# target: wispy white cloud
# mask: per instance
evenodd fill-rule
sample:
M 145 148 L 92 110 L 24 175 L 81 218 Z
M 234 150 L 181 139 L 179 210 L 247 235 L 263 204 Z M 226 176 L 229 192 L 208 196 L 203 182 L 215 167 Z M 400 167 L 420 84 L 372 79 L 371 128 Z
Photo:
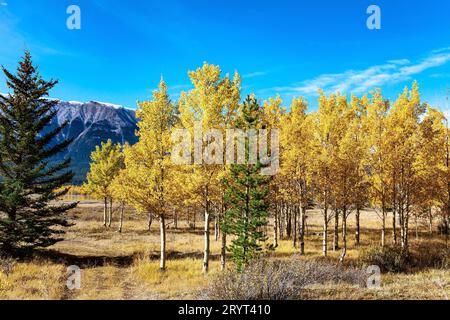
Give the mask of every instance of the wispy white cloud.
M 395 60 L 391 60 L 387 62 L 390 63 L 400 65 L 404 65 L 409 64 L 411 63 L 409 59 L 399 59 Z
M 433 78 L 450 78 L 450 73 L 435 73 L 433 74 L 432 74 L 428 77 Z
M 183 91 L 186 91 L 192 88 L 192 85 L 190 84 L 180 84 L 172 85 L 168 84 L 168 93 L 171 98 L 175 100 L 178 100 L 180 96 Z
M 255 71 L 257 72 L 253 72 L 242 75 L 242 78 L 247 79 L 257 77 L 264 76 L 268 73 L 264 71 Z
M 8 3 L 6 2 L 2 2 L 1 1 L 0 6 L 8 6 Z
M 450 50 L 450 47 L 444 47 L 446 48 L 441 48 L 433 50 L 432 53 L 435 54 L 436 54 L 448 51 Z
M 288 86 L 271 88 L 262 90 L 262 92 L 272 91 L 290 96 L 297 95 L 317 95 L 319 88 L 328 93 L 333 92 L 339 92 L 345 94 L 352 93 L 359 94 L 372 89 L 409 80 L 414 76 L 419 74 L 429 69 L 438 67 L 450 62 L 450 48 L 444 48 L 432 51 L 426 58 L 414 63 L 407 59 L 390 60 L 384 64 L 372 66 L 363 70 L 349 70 L 341 73 L 320 75 L 315 78 L 307 80 Z

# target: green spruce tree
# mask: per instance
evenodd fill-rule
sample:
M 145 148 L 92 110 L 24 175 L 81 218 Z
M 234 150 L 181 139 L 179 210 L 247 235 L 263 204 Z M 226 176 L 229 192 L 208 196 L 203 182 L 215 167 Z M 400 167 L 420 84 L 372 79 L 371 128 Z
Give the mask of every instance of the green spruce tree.
M 48 99 L 48 93 L 58 82 L 53 80 L 47 82 L 42 79 L 37 69 L 33 65 L 30 53 L 27 51 L 17 70 L 15 75 L 2 67 L 7 79 L 7 86 L 12 92 L 8 95 L 0 97 L 0 253 L 13 254 L 23 253 L 37 247 L 47 247 L 61 240 L 61 236 L 64 232 L 63 228 L 70 225 L 63 215 L 66 211 L 75 207 L 77 203 L 65 204 L 60 204 L 55 201 L 69 190 L 62 186 L 70 183 L 73 176 L 72 172 L 68 170 L 70 159 L 60 162 L 53 161 L 55 155 L 62 151 L 70 144 L 70 140 L 59 142 L 55 139 L 66 124 L 60 126 L 54 129 L 50 129 L 49 125 L 56 114 L 55 106 L 57 101 Z
M 233 260 L 239 272 L 262 250 L 262 244 L 266 239 L 262 230 L 263 226 L 267 225 L 268 221 L 268 207 L 266 203 L 266 198 L 268 194 L 268 177 L 261 175 L 261 170 L 264 166 L 259 162 L 252 164 L 249 161 L 249 140 L 246 138 L 246 159 L 244 164 L 235 164 L 231 165 L 228 177 L 224 180 L 227 188 L 225 192 L 224 200 L 225 204 L 228 209 L 222 220 L 223 233 L 233 236 L 232 244 L 226 248 L 231 252 Z M 247 130 L 252 129 L 256 130 L 260 127 L 261 119 L 261 113 L 259 104 L 253 96 L 248 96 L 241 108 L 237 125 L 240 129 Z

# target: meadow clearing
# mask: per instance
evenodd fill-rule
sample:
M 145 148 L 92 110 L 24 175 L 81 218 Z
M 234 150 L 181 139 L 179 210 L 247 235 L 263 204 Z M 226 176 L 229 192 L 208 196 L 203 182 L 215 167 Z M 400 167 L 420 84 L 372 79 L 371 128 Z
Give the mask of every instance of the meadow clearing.
M 168 259 L 166 272 L 159 271 L 159 227 L 156 221 L 152 224 L 151 231 L 147 230 L 147 219 L 130 208 L 125 209 L 125 219 L 122 233 L 118 232 L 118 215 L 115 213 L 112 228 L 105 228 L 102 224 L 102 202 L 84 200 L 68 214 L 75 225 L 67 230 L 63 241 L 47 249 L 41 251 L 28 261 L 2 261 L 0 273 L 0 299 L 100 300 L 107 299 L 117 300 L 178 299 L 196 299 L 202 297 L 202 293 L 221 271 L 219 262 L 220 240 L 214 241 L 214 230 L 212 230 L 211 253 L 211 266 L 208 275 L 202 274 L 203 228 L 200 215 L 195 229 L 191 228 L 186 221 L 179 221 L 177 229 L 168 221 L 167 244 Z M 382 275 L 381 288 L 369 289 L 347 284 L 329 284 L 311 285 L 302 292 L 301 299 L 448 299 L 450 295 L 450 270 L 443 268 L 423 268 L 406 273 L 386 273 Z M 278 248 L 268 253 L 269 259 L 306 260 L 321 259 L 321 216 L 319 211 L 311 210 L 308 213 L 308 230 L 306 238 L 306 253 L 303 257 L 295 253 L 299 250 L 293 247 L 292 240 L 280 240 Z M 345 264 L 357 266 L 361 249 L 379 243 L 380 221 L 375 211 L 364 211 L 361 216 L 362 235 L 360 247 L 355 247 L 353 239 L 353 214 L 349 219 L 349 248 Z M 432 248 L 445 245 L 444 237 L 429 236 L 426 221 L 419 221 L 417 239 L 414 226 L 411 230 L 411 250 L 425 254 Z M 81 286 L 80 290 L 70 290 L 66 288 L 67 267 L 71 265 L 77 265 L 82 269 Z M 330 250 L 328 260 L 338 263 L 340 251 L 334 252 Z M 268 226 L 268 243 L 272 241 L 272 227 Z

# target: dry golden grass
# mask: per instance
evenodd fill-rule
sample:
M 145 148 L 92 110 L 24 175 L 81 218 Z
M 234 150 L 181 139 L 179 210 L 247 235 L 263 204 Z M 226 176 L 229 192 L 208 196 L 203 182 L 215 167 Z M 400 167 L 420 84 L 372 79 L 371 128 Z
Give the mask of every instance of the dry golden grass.
M 64 274 L 66 268 L 62 265 L 41 261 L 43 262 L 16 263 L 13 267 L 12 271 L 8 276 L 0 271 L 0 299 L 28 300 L 54 300 L 61 299 L 64 295 L 66 281 Z
M 168 260 L 166 272 L 159 272 L 159 262 L 150 262 L 143 260 L 138 260 L 133 269 L 134 275 L 137 281 L 141 281 L 151 288 L 159 299 L 195 299 L 200 291 L 207 285 L 209 280 L 218 272 L 220 267 L 218 261 L 212 261 L 210 264 L 210 270 L 207 276 L 201 273 L 201 259 L 182 259 L 169 261 Z
M 156 222 L 152 225 L 152 229 L 148 232 L 146 217 L 127 209 L 123 233 L 117 233 L 117 222 L 110 228 L 105 229 L 102 225 L 102 204 L 94 201 L 85 201 L 69 214 L 76 224 L 66 233 L 65 240 L 48 249 L 46 258 L 38 258 L 31 262 L 16 263 L 8 276 L 0 271 L 0 299 L 182 299 L 195 299 L 219 271 L 220 240 L 216 242 L 212 233 L 211 240 L 212 260 L 210 264 L 210 273 L 206 276 L 201 273 L 202 265 L 203 235 L 200 221 L 197 230 L 190 230 L 186 222 L 180 221 L 178 230 L 169 227 L 167 235 L 167 269 L 163 274 L 159 270 L 159 230 Z M 448 299 L 450 287 L 450 270 L 435 270 L 431 269 L 412 274 L 383 274 L 382 288 L 374 290 L 357 288 L 346 285 L 322 285 L 309 287 L 304 297 L 314 299 Z M 291 259 L 312 259 L 321 257 L 322 238 L 320 234 L 322 223 L 320 212 L 311 210 L 308 215 L 308 234 L 306 238 L 306 255 L 302 257 L 294 255 L 298 249 L 293 248 L 292 240 L 280 240 L 278 248 L 271 254 L 276 258 Z M 356 264 L 361 248 L 379 243 L 380 234 L 379 230 L 380 222 L 376 212 L 367 211 L 362 213 L 362 223 L 361 246 L 354 246 L 354 217 L 349 217 L 349 226 L 347 264 Z M 78 264 L 82 269 L 81 289 L 71 291 L 66 288 L 67 265 Z M 412 232 L 411 236 L 411 248 L 424 248 L 442 243 L 443 239 L 429 238 L 425 224 L 419 226 L 421 231 L 419 240 L 415 240 Z M 328 260 L 337 261 L 341 251 L 334 252 L 330 249 Z M 268 227 L 268 236 L 271 243 L 272 227 Z M 331 249 L 332 230 L 330 230 L 329 244 Z
M 312 286 L 308 287 L 303 298 L 322 300 L 328 299 L 349 300 L 439 300 L 448 300 L 450 295 L 450 276 L 448 271 L 442 270 L 429 270 L 413 274 L 386 274 L 382 275 L 382 284 L 381 288 L 367 289 L 349 285 L 341 284 L 336 285 L 332 284 Z

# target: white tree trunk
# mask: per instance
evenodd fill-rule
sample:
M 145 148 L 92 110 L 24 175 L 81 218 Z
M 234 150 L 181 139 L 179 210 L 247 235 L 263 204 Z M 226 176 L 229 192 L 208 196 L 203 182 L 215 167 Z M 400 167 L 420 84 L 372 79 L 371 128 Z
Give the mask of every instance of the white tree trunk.
M 104 204 L 103 217 L 103 224 L 105 228 L 107 225 L 107 199 L 105 196 L 104 200 Z
M 222 232 L 221 239 L 221 255 L 220 259 L 221 265 L 221 270 L 224 270 L 226 265 L 226 234 Z
M 300 228 L 299 232 L 300 238 L 299 236 L 300 248 L 300 255 L 304 255 L 305 253 L 305 240 L 304 242 L 305 234 L 306 215 L 306 207 L 302 207 L 304 208 L 301 208 L 300 217 Z
M 431 237 L 433 234 L 433 218 L 432 209 L 430 208 L 428 209 L 429 219 L 429 233 Z
M 293 248 L 296 248 L 297 246 L 297 222 L 298 208 L 296 207 L 294 207 L 292 211 L 293 226 L 292 224 L 293 230 L 292 229 L 293 234 Z
M 322 253 L 325 258 L 327 255 L 328 248 L 327 246 L 328 228 L 328 209 L 324 207 L 324 211 L 323 215 L 324 219 L 323 224 L 323 236 L 322 249 Z
M 406 250 L 408 250 L 409 242 L 409 213 L 408 211 L 404 220 L 405 225 L 404 228 L 405 229 L 404 234 L 404 243 L 403 248 Z
M 278 247 L 278 205 L 275 206 L 274 217 L 274 229 L 273 240 L 273 244 L 274 248 Z
M 382 223 L 381 240 L 381 246 L 384 247 L 385 247 L 386 241 L 386 212 L 384 208 L 382 208 Z
M 342 252 L 340 258 L 340 263 L 342 264 L 344 261 L 346 256 L 347 250 L 347 213 L 346 209 L 343 210 L 342 223 L 342 246 L 343 244 Z
M 108 227 L 111 227 L 112 223 L 112 213 L 113 205 L 113 201 L 112 197 L 109 198 L 109 202 L 108 219 Z
M 120 210 L 120 218 L 119 229 L 119 233 L 122 233 L 123 224 L 124 208 L 124 204 L 122 204 Z
M 355 244 L 358 245 L 360 244 L 360 210 L 358 207 L 356 210 L 355 217 L 356 223 L 355 240 Z
M 209 270 L 209 266 L 210 248 L 210 239 L 209 224 L 210 220 L 209 205 L 207 205 L 205 211 L 204 233 L 204 251 L 203 268 L 202 272 L 206 274 Z
M 339 211 L 337 210 L 335 210 L 334 221 L 334 229 L 333 246 L 333 250 L 336 251 L 339 249 Z
M 219 237 L 219 218 L 217 213 L 214 218 L 214 227 L 215 241 L 218 241 Z
M 166 267 L 166 236 L 165 219 L 164 215 L 161 215 L 160 218 L 160 266 L 160 271 L 164 271 Z
M 396 212 L 394 208 L 392 220 L 392 224 L 393 230 L 392 229 L 393 240 L 393 244 L 396 245 L 397 243 L 397 233 Z

